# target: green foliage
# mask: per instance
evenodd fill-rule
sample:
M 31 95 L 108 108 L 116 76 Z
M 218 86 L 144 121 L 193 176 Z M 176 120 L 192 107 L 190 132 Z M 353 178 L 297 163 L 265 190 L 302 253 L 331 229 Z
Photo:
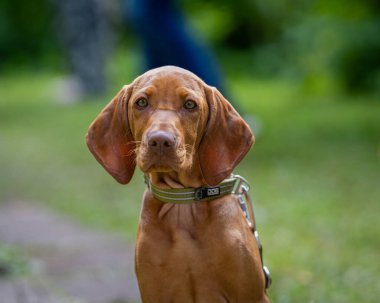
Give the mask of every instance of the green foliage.
M 0 56 L 2 59 L 0 62 L 0 68 L 30 64 L 35 64 L 37 59 L 42 59 L 51 56 L 51 53 L 57 51 L 57 43 L 56 36 L 54 32 L 53 23 L 54 14 L 52 8 L 48 0 L 37 0 L 33 1 L 23 0 L 18 1 L 4 0 L 0 2 Z
M 337 70 L 347 90 L 352 92 L 369 91 L 374 91 L 380 94 L 380 21 L 375 22 L 369 22 L 358 25 L 351 30 L 352 39 L 346 42 L 346 46 L 340 51 Z
M 380 29 L 380 23 L 368 20 L 351 20 L 339 19 L 329 16 L 318 15 L 313 18 L 309 17 L 302 22 L 288 28 L 284 33 L 283 39 L 277 48 L 264 48 L 257 58 L 256 62 L 261 63 L 264 56 L 277 56 L 282 54 L 285 59 L 279 66 L 284 68 L 282 72 L 285 76 L 294 75 L 302 80 L 305 86 L 312 89 L 324 89 L 318 86 L 318 80 L 325 79 L 335 86 L 349 92 L 378 92 L 379 86 L 380 61 L 379 57 L 380 45 L 380 39 L 378 33 Z M 264 60 L 264 64 L 268 61 Z
M 203 34 L 220 49 L 228 50 L 228 57 L 235 57 L 239 59 L 231 63 L 235 71 L 238 62 L 239 70 L 251 75 L 268 76 L 280 75 L 297 79 L 303 82 L 305 89 L 316 92 L 330 89 L 334 87 L 350 92 L 378 92 L 380 86 L 379 81 L 380 66 L 379 61 L 380 39 L 378 34 L 380 30 L 380 24 L 378 18 L 380 10 L 376 2 L 371 1 L 339 0 L 331 2 L 326 0 L 308 1 L 301 0 L 295 1 L 260 1 L 246 1 L 242 0 L 230 2 L 219 0 L 205 2 L 191 1 L 188 5 L 191 20 L 198 29 Z

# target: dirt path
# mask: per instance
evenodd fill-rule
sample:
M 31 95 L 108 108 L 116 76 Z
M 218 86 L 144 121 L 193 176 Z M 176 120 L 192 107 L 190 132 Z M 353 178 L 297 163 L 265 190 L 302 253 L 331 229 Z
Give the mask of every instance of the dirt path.
M 124 238 L 92 230 L 84 227 L 35 203 L 18 202 L 0 203 L 0 243 L 12 245 L 21 249 L 36 268 L 29 276 L 14 279 L 0 278 L 0 303 L 125 303 L 140 302 L 138 289 L 134 273 L 134 260 L 133 245 L 127 242 Z

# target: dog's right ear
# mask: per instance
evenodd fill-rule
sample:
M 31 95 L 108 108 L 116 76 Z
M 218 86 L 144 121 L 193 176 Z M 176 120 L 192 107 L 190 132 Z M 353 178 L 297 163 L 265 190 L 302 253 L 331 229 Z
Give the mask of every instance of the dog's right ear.
M 102 111 L 89 127 L 86 138 L 86 142 L 89 149 L 96 159 L 105 169 L 113 177 L 121 184 L 127 184 L 132 178 L 135 168 L 135 145 L 129 125 L 128 116 L 128 103 L 132 90 L 132 85 L 125 85 L 122 89 Z

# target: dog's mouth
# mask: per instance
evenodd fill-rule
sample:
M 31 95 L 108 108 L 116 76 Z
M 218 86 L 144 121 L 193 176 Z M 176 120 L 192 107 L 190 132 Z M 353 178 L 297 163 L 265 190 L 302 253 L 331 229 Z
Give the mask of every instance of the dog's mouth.
M 168 151 L 161 151 L 153 150 L 145 146 L 141 145 L 136 154 L 136 165 L 140 168 L 142 172 L 146 173 L 157 172 L 165 172 L 178 171 L 183 168 L 186 164 L 187 160 L 187 154 L 185 148 L 178 148 L 174 150 Z

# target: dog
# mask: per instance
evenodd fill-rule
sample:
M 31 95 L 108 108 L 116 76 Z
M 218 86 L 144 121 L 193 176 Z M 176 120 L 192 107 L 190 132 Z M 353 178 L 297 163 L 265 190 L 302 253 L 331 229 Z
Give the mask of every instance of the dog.
M 238 196 L 233 194 L 231 188 L 231 174 L 236 165 L 242 160 L 254 142 L 254 137 L 249 127 L 231 105 L 216 88 L 209 86 L 191 72 L 174 66 L 166 66 L 148 71 L 123 88 L 102 111 L 90 126 L 86 138 L 87 145 L 96 159 L 112 177 L 122 184 L 127 184 L 132 178 L 136 165 L 144 173 L 148 187 L 144 194 L 135 250 L 135 269 L 143 303 L 195 302 L 214 303 L 220 302 L 267 303 L 266 282 L 260 252 L 260 244 L 255 238 L 239 203 Z

